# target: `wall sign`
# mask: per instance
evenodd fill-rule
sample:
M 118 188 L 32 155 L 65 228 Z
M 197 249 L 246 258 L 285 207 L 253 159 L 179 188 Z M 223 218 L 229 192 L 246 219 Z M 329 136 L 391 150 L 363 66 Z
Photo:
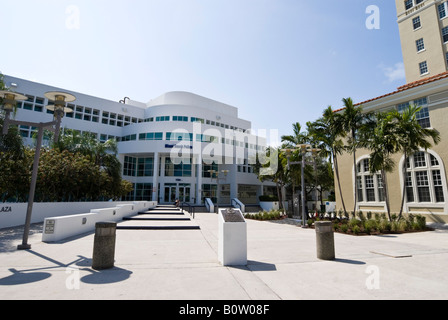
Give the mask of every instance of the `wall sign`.
M 0 213 L 8 213 L 12 212 L 12 207 L 6 206 L 4 207 L 0 207 Z

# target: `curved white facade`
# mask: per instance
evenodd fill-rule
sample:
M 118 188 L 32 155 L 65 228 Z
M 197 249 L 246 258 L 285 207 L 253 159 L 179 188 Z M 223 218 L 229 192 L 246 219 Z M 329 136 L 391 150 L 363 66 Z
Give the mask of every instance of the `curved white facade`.
M 238 108 L 187 92 L 169 92 L 147 103 L 125 99 L 125 104 L 94 97 L 5 75 L 5 84 L 15 91 L 27 95 L 30 100 L 18 104 L 16 119 L 25 121 L 42 122 L 51 121 L 52 117 L 45 108 L 48 103 L 43 94 L 48 91 L 64 91 L 75 95 L 77 100 L 69 106 L 75 111 L 63 118 L 62 127 L 91 133 L 103 141 L 113 137 L 119 141 L 119 158 L 123 165 L 123 178 L 134 183 L 134 192 L 127 196 L 128 200 L 140 200 L 157 201 L 161 203 L 172 203 L 177 199 L 183 202 L 201 205 L 208 196 L 221 204 L 230 204 L 231 199 L 237 198 L 245 204 L 258 204 L 258 196 L 264 193 L 264 189 L 274 187 L 272 183 L 261 183 L 252 172 L 251 162 L 257 152 L 264 153 L 266 140 L 251 134 L 251 122 L 238 118 Z M 24 139 L 30 138 L 32 128 L 20 127 Z M 209 170 L 220 172 L 218 178 L 212 174 Z

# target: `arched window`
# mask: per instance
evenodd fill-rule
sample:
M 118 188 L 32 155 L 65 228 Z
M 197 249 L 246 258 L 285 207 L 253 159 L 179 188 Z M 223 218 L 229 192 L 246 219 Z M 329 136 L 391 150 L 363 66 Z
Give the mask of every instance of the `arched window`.
M 406 185 L 406 201 L 409 203 L 444 203 L 446 198 L 446 183 L 445 172 L 440 157 L 432 152 L 419 151 L 407 158 L 406 169 L 407 172 L 405 181 Z M 401 174 L 403 178 L 404 170 Z
M 367 157 L 359 160 L 357 164 L 357 177 L 356 181 L 357 195 L 357 202 L 383 202 L 385 201 L 383 184 L 381 175 L 379 172 L 375 173 L 371 173 L 369 170 L 369 158 Z

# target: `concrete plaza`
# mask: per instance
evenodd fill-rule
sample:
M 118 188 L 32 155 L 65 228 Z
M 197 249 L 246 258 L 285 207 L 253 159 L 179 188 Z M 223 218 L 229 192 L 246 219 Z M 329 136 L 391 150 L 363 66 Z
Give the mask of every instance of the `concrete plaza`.
M 323 261 L 316 258 L 316 237 L 314 229 L 304 229 L 293 224 L 247 220 L 248 240 L 248 265 L 239 267 L 222 267 L 218 261 L 218 215 L 208 213 L 196 213 L 196 219 L 187 223 L 200 225 L 200 230 L 117 230 L 115 265 L 113 269 L 98 271 L 91 268 L 94 234 L 88 234 L 57 243 L 50 244 L 41 242 L 41 225 L 33 225 L 33 232 L 29 239 L 33 249 L 26 251 L 17 251 L 16 247 L 21 241 L 21 228 L 0 230 L 0 299 L 6 300 L 19 299 L 92 299 L 199 300 L 290 300 L 357 299 L 376 300 L 405 299 L 448 299 L 448 230 L 442 228 L 435 231 L 381 236 L 354 236 L 335 234 L 336 261 Z M 118 225 L 124 225 L 131 222 L 124 221 Z

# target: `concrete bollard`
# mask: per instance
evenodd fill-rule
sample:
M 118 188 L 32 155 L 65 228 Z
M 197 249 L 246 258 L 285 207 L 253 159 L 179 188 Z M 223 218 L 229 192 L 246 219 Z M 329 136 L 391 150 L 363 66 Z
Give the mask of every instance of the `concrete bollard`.
M 115 250 L 116 234 L 116 228 L 117 224 L 114 222 L 99 222 L 94 226 L 96 227 L 95 234 L 94 243 L 92 264 L 92 268 L 96 270 L 100 270 L 109 269 L 114 267 Z
M 331 221 L 316 221 L 315 224 L 316 238 L 317 254 L 317 258 L 323 260 L 334 260 L 335 256 L 334 233 L 332 223 Z

